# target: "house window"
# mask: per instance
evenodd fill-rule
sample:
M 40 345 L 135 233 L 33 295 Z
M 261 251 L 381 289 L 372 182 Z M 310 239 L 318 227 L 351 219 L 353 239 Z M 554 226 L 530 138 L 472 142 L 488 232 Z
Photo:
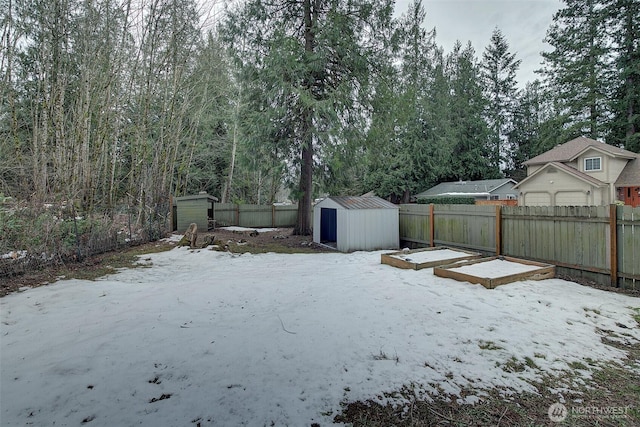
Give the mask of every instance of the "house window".
M 490 200 L 499 200 L 499 195 L 491 195 L 490 198 Z
M 597 171 L 601 170 L 601 158 L 599 157 L 595 157 L 593 158 L 586 158 L 584 161 L 584 170 L 587 171 Z

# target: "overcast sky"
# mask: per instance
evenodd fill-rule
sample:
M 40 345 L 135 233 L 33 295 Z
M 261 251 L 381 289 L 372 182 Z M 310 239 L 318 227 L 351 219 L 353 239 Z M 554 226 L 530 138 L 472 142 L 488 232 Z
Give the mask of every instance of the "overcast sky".
M 426 29 L 436 28 L 436 43 L 443 47 L 446 53 L 450 52 L 456 40 L 460 40 L 464 46 L 470 40 L 476 52 L 477 59 L 481 59 L 483 51 L 489 43 L 492 32 L 497 27 L 501 30 L 509 44 L 511 54 L 516 52 L 516 58 L 522 61 L 518 74 L 518 85 L 523 88 L 527 81 L 538 79 L 533 70 L 540 68 L 541 57 L 540 52 L 551 48 L 543 42 L 547 29 L 552 21 L 553 14 L 563 6 L 560 0 L 422 0 L 426 13 Z M 413 0 L 396 0 L 396 12 L 398 16 L 406 12 Z

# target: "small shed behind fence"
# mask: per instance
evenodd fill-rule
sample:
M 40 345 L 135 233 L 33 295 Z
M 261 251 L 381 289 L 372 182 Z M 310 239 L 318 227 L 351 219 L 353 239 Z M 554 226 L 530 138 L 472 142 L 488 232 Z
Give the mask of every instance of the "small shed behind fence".
M 399 207 L 379 197 L 362 197 L 346 196 L 344 197 L 328 197 L 316 204 L 314 208 L 314 217 L 313 238 L 314 242 L 332 246 L 343 252 L 362 250 L 395 249 L 399 248 Z
M 199 231 L 206 231 L 214 226 L 214 203 L 218 201 L 216 197 L 209 195 L 205 192 L 199 194 L 175 198 L 177 220 L 176 224 L 178 232 L 183 232 L 188 228 L 191 223 L 196 223 Z

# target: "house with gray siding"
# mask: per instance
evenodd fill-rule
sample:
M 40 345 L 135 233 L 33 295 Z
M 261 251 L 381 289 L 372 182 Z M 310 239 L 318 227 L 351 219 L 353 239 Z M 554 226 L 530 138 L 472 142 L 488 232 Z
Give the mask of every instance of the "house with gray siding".
M 465 181 L 443 182 L 413 197 L 416 201 L 422 198 L 441 197 L 472 197 L 477 200 L 517 200 L 518 194 L 514 187 L 517 183 L 513 179 L 507 178 L 496 179 L 469 181 Z

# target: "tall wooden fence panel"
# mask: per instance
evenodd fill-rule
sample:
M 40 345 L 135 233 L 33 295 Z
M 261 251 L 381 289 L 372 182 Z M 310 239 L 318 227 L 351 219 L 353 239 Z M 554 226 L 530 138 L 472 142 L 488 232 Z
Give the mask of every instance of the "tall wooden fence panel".
M 214 216 L 217 226 L 230 226 L 253 227 L 257 228 L 264 227 L 291 227 L 295 225 L 297 214 L 297 205 L 286 205 L 282 206 L 266 205 L 232 204 L 234 203 L 214 203 Z
M 599 283 L 640 290 L 640 209 L 627 206 L 571 207 L 532 207 L 449 205 L 409 205 L 400 206 L 400 240 L 422 246 L 448 245 L 555 264 L 563 274 L 594 280 Z
M 640 289 L 640 207 L 634 208 L 627 206 L 617 207 L 617 231 L 618 235 L 617 240 L 618 276 L 619 283 L 622 287 L 634 289 Z
M 422 204 L 404 204 L 400 205 L 399 214 L 400 240 L 422 246 L 431 246 L 431 213 L 432 205 Z
M 453 245 L 486 252 L 494 252 L 496 248 L 496 206 L 458 205 L 434 205 L 434 245 Z
M 506 255 L 551 263 L 557 266 L 587 272 L 611 275 L 611 251 L 609 207 L 601 206 L 597 207 L 502 207 L 502 252 Z
M 214 217 L 216 221 L 216 226 L 225 226 L 238 225 L 238 205 L 231 203 L 214 203 Z

